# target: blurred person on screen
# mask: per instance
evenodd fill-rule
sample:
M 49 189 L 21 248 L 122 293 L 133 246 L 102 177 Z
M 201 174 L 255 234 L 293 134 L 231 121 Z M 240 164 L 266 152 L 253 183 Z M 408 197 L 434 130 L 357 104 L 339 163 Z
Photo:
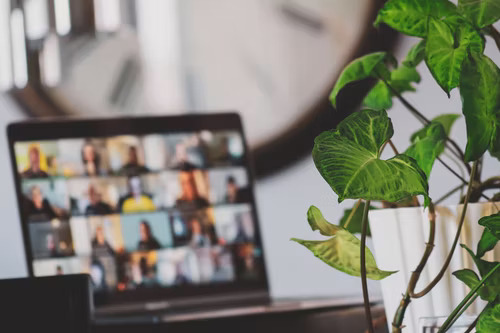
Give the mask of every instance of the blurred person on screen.
M 96 291 L 97 290 L 103 290 L 107 289 L 106 277 L 106 273 L 105 269 L 103 265 L 97 258 L 93 258 L 92 261 L 89 274 L 90 274 L 93 285 Z
M 248 202 L 249 198 L 248 189 L 244 188 L 242 188 L 237 184 L 236 179 L 232 176 L 231 175 L 226 178 L 226 194 L 223 200 L 227 203 L 239 203 Z
M 101 168 L 100 163 L 101 161 L 99 153 L 98 154 L 97 149 L 90 141 L 86 141 L 83 146 L 81 151 L 83 166 L 84 164 L 84 171 L 85 175 L 90 176 L 95 176 L 101 174 Z
M 215 228 L 212 226 L 205 226 L 201 223 L 199 218 L 195 217 L 190 220 L 189 226 L 190 236 L 189 245 L 196 247 L 209 246 L 215 243 Z
M 56 268 L 56 275 L 64 275 L 64 273 L 62 268 L 59 264 Z
M 102 196 L 100 192 L 96 188 L 94 185 L 90 184 L 88 190 L 89 204 L 86 208 L 85 213 L 87 215 L 104 215 L 110 214 L 114 211 L 111 206 L 103 201 L 102 200 Z
M 175 264 L 175 273 L 174 284 L 179 285 L 184 285 L 189 283 L 189 280 L 186 275 L 183 268 L 182 262 L 178 262 L 176 263 Z
M 160 249 L 161 247 L 160 243 L 152 233 L 151 227 L 148 221 L 142 220 L 139 226 L 139 230 L 140 238 L 138 245 L 138 250 L 141 251 L 147 251 Z
M 115 252 L 106 239 L 103 227 L 101 226 L 97 226 L 95 230 L 95 235 L 93 239 L 92 240 L 92 247 L 93 255 L 98 257 L 109 256 L 114 256 Z
M 179 179 L 181 187 L 181 193 L 180 197 L 176 201 L 176 207 L 180 209 L 186 211 L 191 211 L 210 206 L 208 200 L 200 195 L 197 188 L 193 169 L 185 169 L 179 173 Z
M 149 172 L 149 169 L 143 165 L 140 164 L 139 159 L 137 147 L 133 146 L 128 147 L 127 164 L 123 165 L 119 172 L 122 175 L 130 176 L 137 175 Z
M 31 220 L 44 221 L 48 221 L 61 216 L 62 211 L 52 206 L 49 202 L 44 196 L 41 189 L 39 185 L 35 185 L 30 188 L 28 200 L 27 198 L 26 202 L 25 211 Z
M 243 214 L 236 214 L 235 217 L 236 226 L 237 230 L 234 242 L 239 243 L 241 243 L 252 242 L 253 240 L 247 229 L 245 227 L 245 223 Z
M 24 178 L 45 178 L 49 177 L 48 173 L 41 169 L 40 156 L 41 155 L 40 148 L 34 145 L 29 147 L 28 154 L 28 158 L 29 164 L 27 168 L 20 174 Z
M 121 212 L 127 213 L 132 212 L 137 212 L 154 211 L 156 208 L 154 203 L 150 196 L 144 192 L 142 182 L 139 176 L 133 176 L 128 178 L 128 193 L 120 199 L 119 207 Z
M 141 276 L 141 281 L 139 285 L 141 287 L 153 287 L 158 285 L 158 283 L 156 277 L 156 267 L 154 266 L 150 267 L 148 264 L 147 259 L 146 257 L 142 257 L 139 261 L 139 268 Z
M 223 261 L 221 257 L 225 253 L 223 252 L 217 253 L 217 251 L 213 251 L 212 253 L 212 257 L 214 266 L 214 269 L 213 274 L 211 280 L 214 282 L 222 282 L 231 280 L 233 276 L 232 271 L 232 266 L 228 265 L 224 265 Z

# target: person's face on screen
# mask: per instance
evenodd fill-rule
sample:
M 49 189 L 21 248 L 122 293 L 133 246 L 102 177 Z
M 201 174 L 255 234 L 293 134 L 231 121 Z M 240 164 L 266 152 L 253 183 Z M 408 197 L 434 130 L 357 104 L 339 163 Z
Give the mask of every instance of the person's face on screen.
M 31 198 L 33 202 L 37 208 L 41 208 L 43 204 L 43 195 L 41 190 L 40 187 L 37 186 L 33 186 L 31 189 Z
M 89 188 L 88 192 L 89 194 L 89 199 L 91 203 L 91 204 L 95 205 L 96 204 L 100 201 L 100 195 L 96 188 L 92 185 L 90 185 Z
M 105 242 L 104 230 L 103 230 L 102 226 L 98 226 L 96 229 L 96 240 L 98 244 L 103 245 Z
M 130 193 L 134 195 L 134 196 L 138 196 L 142 194 L 142 185 L 141 181 L 139 177 L 133 177 L 129 179 L 129 187 Z
M 150 238 L 150 231 L 148 226 L 146 223 L 142 222 L 140 225 L 139 229 L 140 233 L 140 237 L 142 241 L 148 241 Z
M 30 165 L 31 169 L 36 170 L 38 170 L 40 166 L 40 153 L 38 149 L 39 148 L 33 147 L 29 150 L 29 157 Z
M 138 157 L 137 148 L 133 146 L 130 146 L 128 152 L 128 164 L 134 165 L 138 165 L 139 160 Z
M 232 201 L 236 200 L 237 193 L 238 191 L 238 187 L 236 183 L 233 179 L 229 179 L 227 183 L 227 194 L 229 198 L 230 201 Z
M 185 171 L 180 173 L 180 180 L 182 192 L 182 197 L 187 200 L 193 200 L 197 198 L 197 193 L 196 186 L 193 174 L 190 172 Z
M 90 162 L 94 162 L 96 156 L 94 147 L 90 144 L 86 144 L 83 148 L 83 156 L 84 162 L 88 163 Z

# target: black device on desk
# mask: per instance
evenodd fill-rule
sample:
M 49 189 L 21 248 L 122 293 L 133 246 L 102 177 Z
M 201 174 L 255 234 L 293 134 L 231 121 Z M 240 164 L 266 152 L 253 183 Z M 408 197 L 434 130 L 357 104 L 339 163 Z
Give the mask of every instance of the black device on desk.
M 92 303 L 92 296 L 89 276 L 81 274 L 77 275 L 60 276 L 37 278 L 28 278 L 0 280 L 0 332 L 39 332 L 62 333 L 89 333 L 91 329 Z
M 32 276 L 84 273 L 91 274 L 98 313 L 186 308 L 191 309 L 217 304 L 245 304 L 267 302 L 269 298 L 264 256 L 257 218 L 246 144 L 239 115 L 232 113 L 226 114 L 76 120 L 44 120 L 12 124 L 7 128 L 29 271 Z

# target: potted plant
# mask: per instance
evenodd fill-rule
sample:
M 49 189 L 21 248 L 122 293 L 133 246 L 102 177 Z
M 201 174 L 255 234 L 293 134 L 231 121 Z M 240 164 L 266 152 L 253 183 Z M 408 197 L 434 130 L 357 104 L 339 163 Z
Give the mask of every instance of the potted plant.
M 379 269 L 373 254 L 365 245 L 369 229 L 368 221 L 369 211 L 375 246 L 382 249 L 378 259 L 384 254 L 385 262 L 391 262 L 397 253 L 383 253 L 383 243 L 406 243 L 396 232 L 388 238 L 389 230 L 396 225 L 404 231 L 412 225 L 427 229 L 426 242 L 421 241 L 421 249 L 409 249 L 417 259 L 409 271 L 405 287 L 399 290 L 392 286 L 392 296 L 383 295 L 385 300 L 396 295 L 399 299 L 396 312 L 387 314 L 393 332 L 405 331 L 405 315 L 416 299 L 430 297 L 445 279 L 451 279 L 447 272 L 460 243 L 476 266 L 475 270 L 462 268 L 454 271 L 453 278 L 462 281 L 470 290 L 462 299 L 456 302 L 437 332 L 447 332 L 469 307 L 480 299 L 486 302 L 466 331 L 489 332 L 500 332 L 500 262 L 488 260 L 500 237 L 500 212 L 495 204 L 489 203 L 489 212 L 478 213 L 473 202 L 499 200 L 500 194 L 493 197 L 485 196 L 484 189 L 500 188 L 500 176 L 482 180 L 481 173 L 482 156 L 487 152 L 500 160 L 500 68 L 483 53 L 487 35 L 492 37 L 500 52 L 500 34 L 492 25 L 500 19 L 500 0 L 458 0 L 458 6 L 447 0 L 389 0 L 379 12 L 375 25 L 386 24 L 404 34 L 421 38 L 400 65 L 392 55 L 382 52 L 368 54 L 348 64 L 338 79 L 329 98 L 335 107 L 345 87 L 353 82 L 370 78 L 377 81 L 363 101 L 363 109 L 348 116 L 333 129 L 322 133 L 316 138 L 312 154 L 317 169 L 338 196 L 340 202 L 346 199 L 356 199 L 353 208 L 347 211 L 339 225 L 328 223 L 318 208 L 311 206 L 307 213 L 307 219 L 312 229 L 329 238 L 323 241 L 293 240 L 309 249 L 320 259 L 337 270 L 361 278 L 368 330 L 373 332 L 366 279 L 381 280 L 403 273 Z M 415 90 L 413 85 L 421 80 L 416 66 L 423 61 L 426 63 L 435 80 L 448 96 L 452 89 L 458 88 L 462 99 L 462 111 L 467 127 L 467 144 L 465 152 L 449 136 L 451 127 L 459 115 L 445 114 L 431 120 L 403 97 L 404 93 Z M 436 161 L 442 164 L 462 182 L 461 186 L 449 189 L 451 194 L 466 187 L 456 214 L 445 215 L 446 207 L 438 207 L 429 195 L 428 178 Z M 387 112 L 391 107 L 393 98 L 397 98 L 423 126 L 419 131 L 411 135 L 409 148 L 400 153 L 391 141 L 394 130 Z M 424 281 L 422 277 L 429 269 L 434 247 L 440 239 L 436 237 L 443 219 L 452 220 L 454 234 L 443 258 L 438 258 L 436 274 Z M 460 238 L 467 220 L 480 232 L 476 244 L 467 246 Z M 445 151 L 454 157 L 467 172 L 466 178 L 439 157 Z M 390 148 L 395 156 L 382 160 L 381 153 Z M 401 212 L 409 212 L 417 217 L 413 223 L 406 224 L 409 215 Z M 389 210 L 370 210 L 376 206 L 393 209 Z M 416 288 L 418 281 L 426 285 Z M 355 234 L 361 232 L 360 240 Z

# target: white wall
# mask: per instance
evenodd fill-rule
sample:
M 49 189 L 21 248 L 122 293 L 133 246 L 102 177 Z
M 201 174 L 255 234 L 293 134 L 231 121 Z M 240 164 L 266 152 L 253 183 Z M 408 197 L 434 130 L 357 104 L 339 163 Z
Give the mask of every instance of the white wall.
M 360 295 L 360 280 L 334 270 L 317 259 L 303 247 L 290 241 L 290 237 L 311 238 L 319 237 L 309 229 L 306 219 L 306 212 L 310 204 L 318 206 L 329 220 L 338 221 L 345 207 L 353 204 L 347 201 L 341 205 L 337 204 L 337 198 L 315 169 L 311 159 L 307 158 L 276 176 L 264 180 L 255 185 L 270 278 L 272 293 L 275 297 L 337 296 Z M 0 278 L 22 276 L 26 274 L 21 236 L 7 151 L 6 137 L 4 133 L 0 138 L 0 185 L 0 211 L 2 215 L 0 234 Z M 461 113 L 461 105 L 458 92 L 455 88 L 450 101 L 434 81 L 423 63 L 420 68 L 423 76 L 418 93 L 410 93 L 406 96 L 419 109 L 430 118 L 441 113 Z M 419 128 L 419 123 L 396 101 L 390 115 L 395 127 L 394 143 L 402 151 L 407 147 L 410 134 Z M 431 196 L 435 199 L 459 182 L 441 166 L 437 165 L 431 176 Z M 0 97 L 0 130 L 4 130 L 6 123 L 21 117 L 13 107 L 6 104 L 5 97 Z M 455 127 L 452 133 L 461 146 L 465 146 L 465 124 L 462 117 Z M 487 156 L 484 171 L 485 176 L 499 173 L 498 162 Z M 400 57 L 413 45 L 416 39 L 406 38 L 397 52 Z M 487 52 L 496 62 L 500 64 L 500 54 L 490 42 Z M 371 289 L 374 294 L 379 293 L 378 283 L 371 283 Z M 457 200 L 456 196 L 446 201 L 453 204 Z

